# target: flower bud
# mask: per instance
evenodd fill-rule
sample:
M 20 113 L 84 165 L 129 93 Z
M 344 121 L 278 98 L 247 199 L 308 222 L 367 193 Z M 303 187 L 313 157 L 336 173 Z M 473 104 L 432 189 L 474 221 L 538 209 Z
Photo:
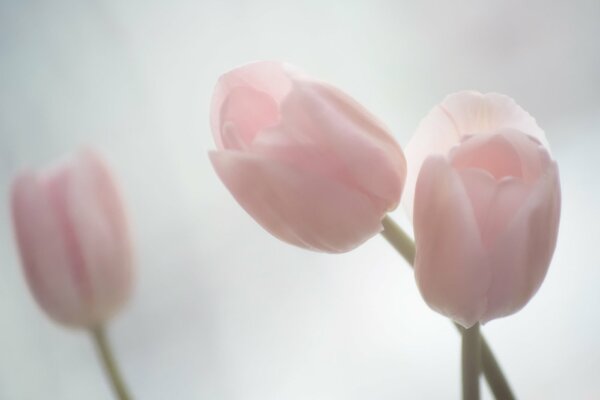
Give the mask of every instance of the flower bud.
M 83 150 L 71 158 L 51 167 L 37 171 L 26 171 L 15 179 L 12 189 L 12 212 L 15 232 L 27 281 L 34 296 L 41 308 L 54 320 L 67 326 L 92 328 L 108 320 L 121 308 L 129 296 L 132 282 L 132 251 L 125 214 L 116 185 L 106 165 L 94 151 Z
M 310 78 L 291 66 L 275 62 L 257 62 L 233 70 L 220 77 L 215 90 L 211 112 L 211 125 L 218 149 L 209 154 L 215 170 L 228 189 L 247 212 L 269 232 L 285 242 L 309 249 L 330 252 L 343 252 L 353 249 L 380 231 L 383 216 L 398 205 L 404 184 L 406 165 L 402 150 L 383 126 L 367 110 L 341 91 L 327 84 Z
M 408 160 L 423 160 L 415 183 L 413 220 L 416 244 L 415 275 L 421 293 L 429 306 L 466 327 L 517 312 L 526 304 L 539 288 L 545 276 L 555 248 L 560 214 L 560 186 L 557 166 L 544 145 L 545 138 L 533 119 L 509 98 L 494 94 L 486 95 L 464 92 L 450 96 L 423 121 L 407 151 Z

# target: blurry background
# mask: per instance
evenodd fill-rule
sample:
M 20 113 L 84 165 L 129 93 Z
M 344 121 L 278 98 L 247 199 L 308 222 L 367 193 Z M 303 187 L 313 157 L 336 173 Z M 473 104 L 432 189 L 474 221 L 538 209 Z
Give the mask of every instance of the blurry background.
M 45 164 L 85 143 L 100 147 L 118 175 L 131 216 L 138 257 L 138 282 L 131 304 L 112 324 L 110 333 L 129 384 L 137 399 L 330 400 L 460 398 L 459 338 L 449 322 L 428 309 L 419 296 L 410 269 L 379 236 L 351 253 L 335 256 L 312 253 L 283 244 L 267 234 L 238 206 L 213 172 L 206 153 L 214 147 L 208 125 L 208 106 L 213 85 L 222 71 L 256 59 L 285 60 L 347 91 L 388 124 L 400 143 L 405 145 L 420 119 L 448 93 L 462 89 L 503 92 L 515 98 L 545 129 L 561 170 L 563 205 L 560 235 L 553 263 L 542 289 L 520 314 L 487 324 L 483 329 L 520 399 L 600 399 L 600 251 L 600 181 L 596 175 L 600 164 L 600 4 L 599 0 L 531 1 L 318 1 L 119 1 L 1 1 L 0 6 L 0 399 L 109 399 L 111 394 L 87 335 L 54 325 L 38 310 L 24 282 L 13 240 L 7 193 L 13 174 L 24 166 Z

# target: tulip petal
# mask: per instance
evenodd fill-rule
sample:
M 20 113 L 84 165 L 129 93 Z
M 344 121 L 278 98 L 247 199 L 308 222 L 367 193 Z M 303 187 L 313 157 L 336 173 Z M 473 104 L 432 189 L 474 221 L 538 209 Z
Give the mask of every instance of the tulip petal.
M 465 169 L 458 172 L 469 198 L 475 214 L 482 242 L 486 250 L 494 246 L 499 236 L 503 234 L 507 226 L 512 220 L 529 195 L 531 189 L 519 178 L 505 178 L 499 181 L 487 172 L 479 169 Z
M 90 322 L 108 320 L 112 315 L 128 298 L 132 280 L 132 256 L 131 247 L 124 210 L 114 182 L 106 166 L 96 153 L 90 150 L 82 150 L 73 162 L 75 166 L 68 189 L 68 213 L 78 240 L 85 263 L 91 288 Z
M 381 214 L 373 206 L 367 196 L 337 182 L 307 171 L 303 171 L 283 163 L 254 154 L 235 151 L 219 151 L 208 153 L 217 173 L 229 190 L 246 211 L 269 232 L 283 241 L 306 248 L 334 253 L 348 251 L 381 231 Z
M 493 274 L 489 295 L 488 308 L 482 319 L 483 322 L 514 313 L 524 306 L 540 287 L 549 266 L 556 244 L 560 214 L 560 187 L 558 169 L 555 162 L 551 161 L 547 164 L 546 171 L 531 190 L 529 195 L 491 251 L 490 258 Z
M 450 152 L 449 157 L 454 168 L 459 169 L 473 168 L 485 171 L 497 180 L 507 177 L 514 177 L 521 178 L 523 174 L 519 155 L 511 142 L 510 143 L 504 135 L 493 134 L 495 135 L 478 135 L 469 137 L 461 143 L 461 145 L 453 148 Z
M 248 64 L 234 69 L 220 77 L 215 88 L 211 104 L 210 121 L 214 139 L 218 149 L 226 148 L 222 135 L 223 126 L 228 122 L 232 123 L 243 132 L 242 137 L 247 138 L 254 137 L 259 129 L 270 124 L 274 121 L 273 107 L 277 107 L 290 91 L 292 87 L 292 82 L 288 74 L 294 69 L 282 63 L 265 61 Z M 233 92 L 233 97 L 229 98 Z
M 500 135 L 509 142 L 518 156 L 520 161 L 522 176 L 523 181 L 528 184 L 534 184 L 545 171 L 547 167 L 551 162 L 551 158 L 548 148 L 543 145 L 537 138 L 515 129 L 502 129 L 496 134 Z
M 413 207 L 415 199 L 415 188 L 421 167 L 426 158 L 432 155 L 444 155 L 456 144 L 460 142 L 460 136 L 456 134 L 454 126 L 439 106 L 435 106 L 429 113 L 420 123 L 415 133 L 406 147 L 404 152 L 407 162 L 407 171 L 406 182 L 403 197 L 403 205 L 410 218 L 413 218 Z
M 12 211 L 16 236 L 19 243 L 20 253 L 26 277 L 34 296 L 40 307 L 48 313 L 56 321 L 67 324 L 76 324 L 82 313 L 81 290 L 73 279 L 71 267 L 71 261 L 67 255 L 66 246 L 59 222 L 54 213 L 54 209 L 47 196 L 39 178 L 33 172 L 26 172 L 16 178 L 13 184 L 12 193 Z
M 482 94 L 474 91 L 464 91 L 447 96 L 442 103 L 433 108 L 421 122 L 405 149 L 405 153 L 408 164 L 408 171 L 404 196 L 404 207 L 408 214 L 412 217 L 416 181 L 421 167 L 425 159 L 430 155 L 439 154 L 445 155 L 466 136 L 471 135 L 490 134 L 511 129 L 520 131 L 535 138 L 544 146 L 549 149 L 548 143 L 544 133 L 539 127 L 534 119 L 512 99 L 507 96 L 495 93 Z
M 352 99 L 338 90 L 326 84 L 307 80 L 295 82 L 294 88 L 281 105 L 281 123 L 257 137 L 256 144 L 259 148 L 279 150 L 283 147 L 312 147 L 323 154 L 322 160 L 333 160 L 337 165 L 336 170 L 345 170 L 347 182 L 372 198 L 384 212 L 391 211 L 396 207 L 401 195 L 406 171 L 406 163 L 402 150 L 377 119 Z
M 491 272 L 481 240 L 475 215 L 468 195 L 459 176 L 452 168 L 446 159 L 440 156 L 430 156 L 424 163 L 419 175 L 414 207 L 414 228 L 416 245 L 415 274 L 416 280 L 421 293 L 430 307 L 439 312 L 450 317 L 465 327 L 470 327 L 479 320 L 487 306 L 486 296 L 490 284 Z
M 488 134 L 507 129 L 514 129 L 525 133 L 537 139 L 547 148 L 549 147 L 545 134 L 537 124 L 534 118 L 522 108 L 511 98 L 505 95 L 494 93 L 483 94 L 475 91 L 464 91 L 447 96 L 440 106 L 453 122 L 457 133 L 461 136 L 480 134 Z
M 221 122 L 221 134 L 222 144 L 224 149 L 242 149 L 251 145 L 254 139 L 261 131 L 267 127 L 275 124 L 279 118 L 279 111 L 278 106 L 271 97 L 267 94 L 248 87 L 236 87 L 231 90 L 222 106 L 220 114 Z

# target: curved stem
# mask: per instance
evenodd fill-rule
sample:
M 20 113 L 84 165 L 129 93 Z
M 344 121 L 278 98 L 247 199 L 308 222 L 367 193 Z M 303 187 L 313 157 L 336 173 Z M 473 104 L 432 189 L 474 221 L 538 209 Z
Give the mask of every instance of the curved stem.
M 132 400 L 127 389 L 114 357 L 104 328 L 101 326 L 91 329 L 91 334 L 93 338 L 99 355 L 102 361 L 103 366 L 111 382 L 116 399 L 121 400 Z
M 481 368 L 488 384 L 496 399 L 509 400 L 514 400 L 515 397 L 490 347 L 482 334 L 480 332 L 481 354 Z M 415 245 L 411 238 L 387 215 L 382 222 L 384 229 L 381 233 L 387 241 L 403 256 L 410 266 L 413 266 L 415 258 Z M 455 326 L 460 333 L 464 335 L 466 330 L 465 328 L 454 322 Z
M 481 351 L 480 338 L 479 323 L 476 323 L 473 327 L 466 329 L 462 336 L 462 376 L 463 400 L 480 400 L 480 387 L 479 383 Z

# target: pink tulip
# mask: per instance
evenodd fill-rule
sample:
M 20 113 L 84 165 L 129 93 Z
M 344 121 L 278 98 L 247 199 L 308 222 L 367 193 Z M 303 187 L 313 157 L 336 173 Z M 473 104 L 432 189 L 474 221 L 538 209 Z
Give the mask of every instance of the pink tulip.
M 27 171 L 15 178 L 12 190 L 12 208 L 15 231 L 27 280 L 37 302 L 48 315 L 59 323 L 74 327 L 96 327 L 107 320 L 122 307 L 129 295 L 132 281 L 132 253 L 123 206 L 113 179 L 105 163 L 92 151 L 84 150 L 71 159 L 41 171 Z
M 424 119 L 407 149 L 407 158 L 415 163 L 408 168 L 420 168 L 414 198 L 414 228 L 417 250 L 415 264 L 415 273 L 418 286 L 426 302 L 435 310 L 453 319 L 465 327 L 514 313 L 523 307 L 539 288 L 546 274 L 556 243 L 560 209 L 560 189 L 558 169 L 545 146 L 546 141 L 543 133 L 532 118 L 511 99 L 503 95 L 462 92 L 448 97 Z
M 384 127 L 364 108 L 344 93 L 330 85 L 310 78 L 291 66 L 275 62 L 257 62 L 230 71 L 219 79 L 212 102 L 211 124 L 218 150 L 209 154 L 217 174 L 244 209 L 269 232 L 284 241 L 301 247 L 328 252 L 344 252 L 354 248 L 382 230 L 381 219 L 398 205 L 403 187 L 406 165 L 402 151 Z

